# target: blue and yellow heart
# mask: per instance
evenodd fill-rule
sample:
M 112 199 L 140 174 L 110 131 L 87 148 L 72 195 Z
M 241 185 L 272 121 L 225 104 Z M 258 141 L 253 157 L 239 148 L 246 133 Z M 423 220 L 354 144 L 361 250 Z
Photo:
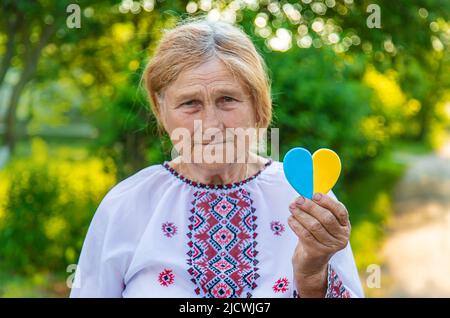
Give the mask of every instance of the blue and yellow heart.
M 313 193 L 328 193 L 336 183 L 339 177 L 341 170 L 341 162 L 338 155 L 332 150 L 324 148 L 318 150 L 312 155 L 306 148 L 296 147 L 287 152 L 283 160 L 284 173 L 288 181 L 295 190 L 301 195 L 312 200 Z

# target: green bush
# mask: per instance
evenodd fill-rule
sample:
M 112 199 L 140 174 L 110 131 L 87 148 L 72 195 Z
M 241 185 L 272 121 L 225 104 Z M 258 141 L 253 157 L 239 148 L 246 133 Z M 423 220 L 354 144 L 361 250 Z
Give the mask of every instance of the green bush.
M 367 145 L 372 137 L 362 134 L 362 127 L 363 119 L 371 113 L 370 102 L 372 98 L 372 92 L 361 80 L 364 73 L 364 63 L 356 59 L 347 61 L 343 58 L 339 59 L 332 50 L 300 49 L 294 48 L 287 52 L 279 53 L 273 52 L 267 55 L 266 60 L 272 74 L 274 103 L 274 127 L 280 127 L 280 142 L 282 155 L 291 147 L 298 146 L 307 148 L 312 152 L 322 147 L 326 147 L 336 150 L 343 161 L 344 173 L 351 172 L 356 165 L 357 161 L 368 157 Z
M 70 153 L 64 150 L 57 155 L 50 156 L 45 142 L 36 138 L 32 143 L 32 153 L 29 158 L 15 159 L 0 173 L 1 186 L 0 191 L 0 262 L 4 270 L 13 270 L 17 272 L 29 273 L 39 270 L 44 270 L 64 272 L 68 264 L 76 263 L 88 225 L 101 199 L 116 182 L 116 169 L 111 160 L 85 156 L 75 159 L 70 157 Z

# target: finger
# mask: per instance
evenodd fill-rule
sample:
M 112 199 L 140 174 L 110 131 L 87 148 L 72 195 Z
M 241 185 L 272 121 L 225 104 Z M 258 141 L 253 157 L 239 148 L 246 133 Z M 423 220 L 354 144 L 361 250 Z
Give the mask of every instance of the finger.
M 319 193 L 316 193 L 313 198 L 314 202 L 327 209 L 335 215 L 341 225 L 346 226 L 350 225 L 349 224 L 349 217 L 348 212 L 346 208 L 342 203 L 327 195 Z
M 333 242 L 337 240 L 331 235 L 327 231 L 320 222 L 320 221 L 315 218 L 309 214 L 300 210 L 297 206 L 296 208 L 290 210 L 292 214 L 299 223 L 305 228 L 315 237 L 318 242 L 327 247 L 333 247 Z
M 303 226 L 301 224 L 292 214 L 288 218 L 288 225 L 299 238 L 302 242 L 308 243 L 309 245 L 318 244 L 322 245 L 321 243 L 317 241 L 315 237 Z
M 301 210 L 309 214 L 319 221 L 322 225 L 327 231 L 330 235 L 337 239 L 340 237 L 345 229 L 339 222 L 334 214 L 328 210 L 322 207 L 313 201 L 305 199 L 302 204 L 297 204 L 297 207 Z M 303 200 L 299 200 L 300 202 Z

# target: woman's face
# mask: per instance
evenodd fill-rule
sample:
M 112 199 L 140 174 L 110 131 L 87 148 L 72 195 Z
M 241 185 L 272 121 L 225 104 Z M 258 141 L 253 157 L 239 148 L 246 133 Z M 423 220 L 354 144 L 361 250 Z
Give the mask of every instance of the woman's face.
M 238 144 L 234 136 L 226 133 L 227 128 L 254 128 L 256 123 L 256 117 L 251 97 L 241 82 L 237 80 L 221 61 L 217 59 L 212 59 L 192 69 L 183 71 L 177 79 L 166 88 L 161 105 L 161 120 L 173 143 L 179 146 L 181 138 L 178 132 L 183 131 L 191 138 L 190 148 L 193 160 L 197 163 L 208 163 L 209 168 L 217 168 L 217 164 L 226 162 L 232 155 L 235 162 L 239 156 L 243 156 L 242 144 Z M 176 148 L 180 153 L 186 154 L 185 149 Z M 211 154 L 215 161 L 222 161 L 211 164 Z M 234 154 L 229 151 L 232 147 Z M 183 143 L 183 148 L 187 144 Z

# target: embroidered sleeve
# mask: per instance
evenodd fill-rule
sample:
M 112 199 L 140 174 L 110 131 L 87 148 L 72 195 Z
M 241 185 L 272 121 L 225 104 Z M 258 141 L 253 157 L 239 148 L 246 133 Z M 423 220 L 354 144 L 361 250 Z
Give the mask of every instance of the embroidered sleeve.
M 349 298 L 351 297 L 350 293 L 344 285 L 337 273 L 333 270 L 331 266 L 329 264 L 328 269 L 327 290 L 325 297 L 326 298 Z
M 350 298 L 351 296 L 350 292 L 348 291 L 339 277 L 337 273 L 333 270 L 331 266 L 329 264 L 328 268 L 327 285 L 327 290 L 325 296 L 325 298 Z M 300 298 L 300 296 L 297 290 L 298 289 L 294 289 L 292 294 L 293 298 Z

